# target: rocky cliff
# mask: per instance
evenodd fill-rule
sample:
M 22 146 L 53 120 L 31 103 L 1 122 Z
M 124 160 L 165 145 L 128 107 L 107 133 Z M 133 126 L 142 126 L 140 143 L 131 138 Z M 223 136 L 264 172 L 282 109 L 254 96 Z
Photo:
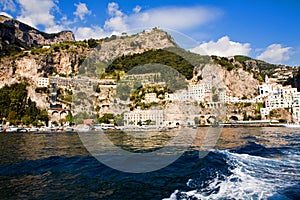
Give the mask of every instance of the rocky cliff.
M 75 75 L 81 65 L 87 57 L 96 56 L 97 61 L 102 62 L 108 62 L 119 56 L 123 55 L 141 53 L 151 49 L 161 49 L 169 47 L 176 46 L 174 40 L 164 31 L 158 29 L 154 29 L 149 31 L 145 31 L 141 33 L 130 36 L 114 36 L 96 41 L 95 48 L 91 48 L 88 41 L 58 43 L 59 38 L 48 40 L 44 39 L 39 41 L 40 45 L 46 41 L 56 43 L 46 48 L 38 47 L 25 50 L 13 56 L 2 56 L 0 63 L 0 86 L 6 83 L 11 83 L 22 77 L 26 77 L 30 79 L 35 79 L 41 76 L 59 75 L 64 76 Z M 12 35 L 10 41 L 16 39 L 15 35 Z M 21 24 L 21 23 L 11 19 L 12 22 Z M 17 32 L 20 30 L 17 28 L 12 28 Z M 36 31 L 31 29 L 30 28 L 29 32 Z M 29 44 L 31 40 L 26 40 Z M 35 37 L 43 37 L 41 35 L 37 36 Z M 4 29 L 1 33 L 5 33 Z M 26 26 L 23 23 L 22 26 Z M 30 33 L 24 33 L 25 35 Z
M 58 33 L 52 34 L 48 34 L 40 31 L 23 23 L 8 17 L 0 15 L 0 35 L 2 43 L 2 49 L 4 45 L 16 45 L 17 47 L 28 48 L 44 45 L 49 45 L 69 41 L 75 41 L 74 34 L 70 31 L 65 31 Z
M 108 62 L 120 56 L 125 55 L 139 54 L 153 49 L 162 49 L 177 46 L 173 38 L 166 32 L 158 28 L 155 28 L 136 34 L 128 36 L 127 35 L 117 36 L 113 35 L 109 38 L 102 39 L 97 41 L 97 45 L 93 53 L 95 57 L 96 56 L 98 60 L 104 62 Z
M 251 99 L 257 95 L 257 89 L 259 84 L 258 80 L 254 78 L 252 73 L 246 71 L 241 68 L 237 68 L 229 71 L 225 68 L 218 64 L 212 63 L 206 64 L 201 64 L 196 67 L 194 73 L 197 74 L 193 79 L 195 81 L 201 79 L 201 81 L 205 83 L 210 83 L 214 85 L 217 89 L 226 91 L 227 95 L 229 94 L 234 97 L 245 98 Z

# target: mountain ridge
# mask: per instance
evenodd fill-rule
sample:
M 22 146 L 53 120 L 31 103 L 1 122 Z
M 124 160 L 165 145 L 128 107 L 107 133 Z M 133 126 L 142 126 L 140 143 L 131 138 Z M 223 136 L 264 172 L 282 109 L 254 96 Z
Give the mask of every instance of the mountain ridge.
M 50 34 L 38 30 L 26 24 L 14 19 L 1 15 L 0 16 L 0 32 L 1 44 L 0 48 L 1 52 L 1 55 L 5 55 L 9 54 L 9 51 L 4 49 L 13 48 L 18 51 L 20 51 L 23 49 L 28 49 L 39 46 L 57 44 L 55 43 L 70 41 L 75 41 L 75 35 L 70 31 L 64 31 L 57 33 Z

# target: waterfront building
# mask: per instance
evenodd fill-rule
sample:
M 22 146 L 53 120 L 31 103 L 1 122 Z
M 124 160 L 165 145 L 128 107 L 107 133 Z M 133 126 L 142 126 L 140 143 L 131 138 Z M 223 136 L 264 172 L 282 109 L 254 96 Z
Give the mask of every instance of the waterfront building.
M 163 125 L 164 119 L 164 111 L 159 109 L 143 110 L 142 110 L 139 108 L 136 109 L 136 110 L 124 113 L 124 126 L 127 127 L 140 125 L 138 124 L 141 123 L 143 124 L 149 121 L 151 125 L 158 127 Z
M 266 77 L 266 83 L 259 86 L 258 90 L 259 92 L 259 97 L 263 99 L 264 99 L 265 107 L 260 109 L 260 114 L 263 116 L 268 116 L 271 110 L 280 108 L 287 109 L 292 113 L 293 118 L 297 120 L 298 122 L 300 119 L 300 92 L 297 92 L 297 88 L 293 88 L 291 85 L 285 86 L 272 82 Z

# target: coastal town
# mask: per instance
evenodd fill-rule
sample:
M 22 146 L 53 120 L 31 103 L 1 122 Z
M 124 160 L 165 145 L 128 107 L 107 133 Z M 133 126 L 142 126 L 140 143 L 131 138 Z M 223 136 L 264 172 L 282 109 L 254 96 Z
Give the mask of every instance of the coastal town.
M 273 109 L 285 109 L 290 113 L 292 121 L 294 125 L 298 123 L 300 119 L 300 93 L 297 89 L 289 85 L 284 86 L 276 82 L 274 78 L 265 77 L 265 82 L 261 83 L 257 89 L 257 96 L 250 99 L 234 97 L 221 86 L 217 86 L 210 83 L 188 83 L 184 89 L 180 89 L 176 91 L 169 91 L 165 90 L 166 82 L 158 81 L 161 75 L 160 73 L 149 73 L 147 74 L 139 74 L 126 76 L 118 82 L 114 79 L 109 78 L 105 79 L 98 79 L 78 77 L 73 78 L 59 77 L 39 78 L 36 83 L 36 88 L 42 88 L 47 92 L 43 94 L 48 96 L 48 105 L 47 110 L 50 117 L 48 124 L 42 127 L 32 127 L 24 128 L 11 127 L 7 124 L 8 129 L 5 131 L 18 131 L 22 132 L 33 131 L 69 131 L 106 130 L 110 129 L 129 130 L 138 129 L 142 130 L 155 129 L 161 130 L 182 127 L 194 127 L 218 125 L 222 125 L 225 127 L 229 125 L 258 126 L 282 126 L 286 125 L 286 121 L 272 117 Z M 121 99 L 117 91 L 124 83 L 132 85 L 137 82 L 144 88 L 148 88 L 143 93 L 135 107 L 129 108 L 134 104 L 132 96 Z M 228 111 L 228 105 L 250 105 L 259 105 L 259 119 L 244 119 L 247 114 Z M 88 98 L 91 96 L 89 105 L 77 95 L 79 90 L 84 98 Z M 190 112 L 182 111 L 179 104 L 194 105 L 185 107 L 185 109 L 190 109 Z M 93 117 L 98 115 L 100 119 L 109 115 L 112 116 L 105 121 L 100 121 Z M 116 109 L 120 104 L 128 106 L 121 109 Z M 75 117 L 84 112 L 86 115 L 83 117 Z M 224 110 L 223 116 L 220 118 L 220 110 Z M 117 114 L 119 117 L 119 122 L 114 118 Z M 131 88 L 131 93 L 135 90 Z M 89 97 L 84 96 L 89 93 Z M 5 125 L 3 123 L 2 130 Z
M 29 112 L 15 121 L 17 110 L 6 110 L 1 117 L 1 130 L 10 131 L 62 130 L 119 129 L 157 129 L 161 130 L 185 127 L 197 128 L 203 126 L 274 126 L 292 125 L 297 126 L 300 120 L 300 93 L 295 86 L 290 85 L 292 80 L 298 73 L 298 67 L 292 66 L 274 65 L 245 56 L 232 56 L 228 57 L 210 56 L 202 56 L 180 48 L 169 34 L 157 27 L 130 36 L 124 33 L 119 36 L 114 35 L 100 40 L 75 41 L 71 32 L 64 32 L 55 40 L 43 40 L 39 47 L 25 49 L 21 48 L 15 58 L 5 57 L 2 62 L 2 68 L 12 70 L 2 70 L 1 86 L 24 82 L 28 91 L 27 102 L 35 109 L 39 108 L 44 116 L 30 117 L 28 105 L 23 108 Z M 160 63 L 162 66 L 148 66 L 143 69 L 139 69 L 137 73 L 127 73 L 138 65 L 146 61 Z M 91 63 L 93 56 L 97 57 L 97 62 Z M 12 20 L 2 16 L 3 20 Z M 15 20 L 16 26 L 20 23 Z M 170 68 L 164 68 L 168 64 Z

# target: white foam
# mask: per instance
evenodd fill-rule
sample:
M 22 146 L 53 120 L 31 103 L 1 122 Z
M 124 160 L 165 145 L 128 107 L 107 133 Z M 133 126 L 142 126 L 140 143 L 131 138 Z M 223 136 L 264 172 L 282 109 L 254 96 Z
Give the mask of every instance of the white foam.
M 169 199 L 173 200 L 177 199 L 176 196 L 179 195 L 185 199 L 193 198 L 200 199 L 218 199 L 222 198 L 245 199 L 266 199 L 274 195 L 279 188 L 284 188 L 293 185 L 292 181 L 286 181 L 293 177 L 295 181 L 295 172 L 286 172 L 285 170 L 296 170 L 292 168 L 296 165 L 295 164 L 299 165 L 299 163 L 294 163 L 289 160 L 285 160 L 265 158 L 257 156 L 253 156 L 245 154 L 241 154 L 231 153 L 227 151 L 217 151 L 220 153 L 224 154 L 229 157 L 228 164 L 234 167 L 230 170 L 232 174 L 226 177 L 222 177 L 217 174 L 216 178 L 207 182 L 208 186 L 205 188 L 200 188 L 197 190 L 193 190 L 185 192 L 181 192 L 177 190 L 171 195 Z M 210 194 L 205 194 L 205 191 L 212 191 L 217 188 L 219 188 L 217 191 Z M 188 185 L 194 180 L 189 180 L 187 184 Z M 281 167 L 284 166 L 284 171 Z

